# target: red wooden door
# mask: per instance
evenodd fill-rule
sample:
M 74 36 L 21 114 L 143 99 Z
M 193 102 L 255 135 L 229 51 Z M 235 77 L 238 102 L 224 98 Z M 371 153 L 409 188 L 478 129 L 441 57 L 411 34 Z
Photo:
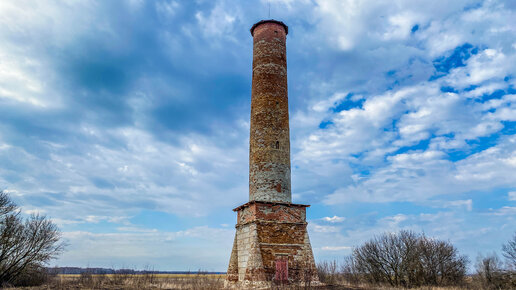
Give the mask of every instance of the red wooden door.
M 287 282 L 288 280 L 288 260 L 284 258 L 278 258 L 276 261 L 276 267 L 275 280 L 278 282 Z

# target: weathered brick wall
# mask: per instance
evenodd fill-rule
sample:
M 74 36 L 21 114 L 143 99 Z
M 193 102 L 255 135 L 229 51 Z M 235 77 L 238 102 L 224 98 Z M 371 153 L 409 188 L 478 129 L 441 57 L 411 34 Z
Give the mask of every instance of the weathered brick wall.
M 236 234 L 227 275 L 227 286 L 237 288 L 254 288 L 269 287 L 275 278 L 281 279 L 288 278 L 288 283 L 297 283 L 318 282 L 314 259 L 308 237 L 306 218 L 306 205 L 291 204 L 291 183 L 289 127 L 287 83 L 286 51 L 285 42 L 288 29 L 283 23 L 271 20 L 256 23 L 251 30 L 254 45 L 253 50 L 252 100 L 251 107 L 249 190 L 250 201 L 235 209 L 237 216 Z
M 285 25 L 277 22 L 266 22 L 253 27 L 252 33 L 253 37 L 253 65 L 250 142 L 250 161 L 249 188 L 250 200 L 282 202 L 291 202 L 291 184 L 288 100 L 286 53 L 286 39 L 287 29 Z
M 254 205 L 256 206 L 255 213 L 257 219 L 281 222 L 297 222 L 304 223 L 306 219 L 306 205 L 286 204 L 274 204 L 258 203 Z
M 282 222 L 290 222 L 294 223 L 299 222 L 304 223 L 306 219 L 306 214 L 305 205 L 290 204 L 284 203 L 274 203 L 256 202 L 252 201 L 236 209 L 237 213 L 237 224 L 243 224 L 257 220 L 266 220 Z
M 235 235 L 233 246 L 230 258 L 230 260 L 227 272 L 226 279 L 228 281 L 234 283 L 239 281 L 239 277 L 238 272 L 239 274 L 238 261 L 238 257 L 237 236 L 239 235 Z
M 303 245 L 304 241 L 304 233 L 306 229 L 306 224 L 281 223 L 269 222 L 260 222 L 257 229 L 258 231 L 259 242 L 267 244 L 286 244 Z
M 251 240 L 255 234 L 256 230 L 256 225 L 251 224 L 248 224 L 237 227 L 237 231 L 236 236 L 238 264 L 239 280 L 244 280 L 245 271 L 247 267 L 247 263 L 251 246 Z
M 318 280 L 315 270 L 315 264 L 307 231 L 306 214 L 306 205 L 263 202 L 250 202 L 235 209 L 238 213 L 237 233 L 228 271 L 228 281 L 243 283 L 252 288 L 255 282 L 271 282 L 275 276 L 276 269 L 275 264 L 279 258 L 288 260 L 289 280 L 296 283 L 308 280 L 313 282 Z M 242 283 L 237 287 L 245 287 Z

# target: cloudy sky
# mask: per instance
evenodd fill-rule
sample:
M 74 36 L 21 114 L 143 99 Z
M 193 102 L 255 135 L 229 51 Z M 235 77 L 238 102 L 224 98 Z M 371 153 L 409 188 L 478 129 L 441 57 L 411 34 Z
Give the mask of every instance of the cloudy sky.
M 153 268 L 159 270 L 226 270 L 233 239 L 236 216 L 232 209 L 248 200 L 248 145 L 251 86 L 252 39 L 248 29 L 257 21 L 268 18 L 268 0 L 114 1 L 12 1 L 0 1 L 0 188 L 8 191 L 26 214 L 40 212 L 56 221 L 69 245 L 66 252 L 51 265 L 70 266 Z M 293 202 L 313 205 L 308 209 L 309 231 L 316 260 L 341 259 L 351 248 L 382 232 L 409 229 L 452 242 L 474 262 L 477 255 L 495 252 L 516 232 L 516 5 L 515 1 L 436 1 L 270 0 L 271 17 L 289 24 L 287 43 L 290 110 Z

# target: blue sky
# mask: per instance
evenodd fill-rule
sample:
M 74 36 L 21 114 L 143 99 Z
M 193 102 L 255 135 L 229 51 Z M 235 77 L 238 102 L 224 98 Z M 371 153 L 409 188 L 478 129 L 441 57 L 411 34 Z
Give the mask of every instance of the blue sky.
M 0 188 L 7 190 L 26 214 L 37 212 L 50 216 L 61 228 L 69 249 L 52 265 L 73 266 L 152 268 L 159 270 L 226 270 L 234 235 L 235 214 L 230 210 L 248 200 L 248 140 L 251 87 L 252 40 L 248 28 L 268 15 L 268 1 L 15 1 L 1 1 L 0 5 Z M 293 202 L 313 205 L 308 209 L 309 231 L 316 260 L 340 259 L 374 234 L 409 229 L 452 242 L 474 262 L 478 254 L 497 252 L 516 230 L 516 12 L 515 1 L 409 1 L 271 0 L 271 17 L 289 24 L 287 43 L 290 113 Z

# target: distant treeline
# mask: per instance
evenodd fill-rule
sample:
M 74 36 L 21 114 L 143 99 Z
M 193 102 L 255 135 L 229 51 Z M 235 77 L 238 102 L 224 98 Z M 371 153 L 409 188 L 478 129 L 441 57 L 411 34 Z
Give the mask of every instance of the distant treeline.
M 93 268 L 71 267 L 55 267 L 51 268 L 47 268 L 47 271 L 52 274 L 81 274 L 85 273 L 94 274 L 196 274 L 194 275 L 203 274 L 226 274 L 226 272 L 221 272 L 191 271 L 162 271 L 144 270 L 122 269 L 98 268 Z

